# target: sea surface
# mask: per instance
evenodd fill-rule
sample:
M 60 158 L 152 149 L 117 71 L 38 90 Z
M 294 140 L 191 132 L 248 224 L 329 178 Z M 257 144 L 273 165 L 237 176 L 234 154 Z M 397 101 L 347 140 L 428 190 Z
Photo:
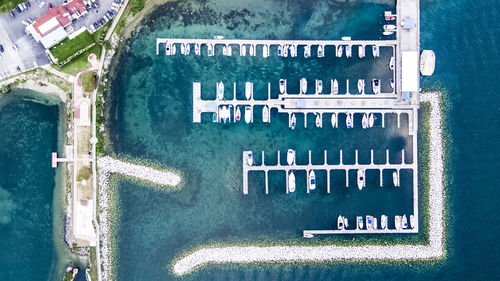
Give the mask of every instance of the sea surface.
M 389 175 L 385 175 L 383 186 L 379 186 L 377 173 L 367 173 L 367 187 L 360 191 L 355 186 L 355 174 L 351 173 L 348 188 L 343 173 L 332 174 L 332 192 L 327 195 L 325 173 L 317 172 L 318 188 L 307 195 L 305 173 L 297 172 L 297 192 L 285 195 L 284 174 L 271 174 L 269 195 L 264 194 L 264 175 L 257 174 L 250 176 L 249 195 L 242 195 L 242 150 L 253 150 L 257 163 L 261 163 L 260 152 L 265 151 L 267 164 L 275 163 L 278 150 L 283 162 L 287 148 L 296 149 L 298 163 L 305 163 L 310 149 L 313 163 L 322 163 L 324 150 L 328 151 L 328 163 L 338 163 L 339 149 L 343 149 L 344 163 L 353 163 L 355 150 L 359 150 L 360 161 L 369 162 L 370 149 L 374 149 L 375 161 L 382 162 L 387 148 L 393 162 L 401 161 L 401 151 L 405 149 L 405 159 L 412 160 L 412 138 L 408 134 L 408 117 L 403 115 L 398 129 L 396 116 L 387 116 L 385 129 L 378 118 L 374 129 L 361 130 L 361 116 L 356 116 L 355 129 L 345 129 L 345 116 L 340 117 L 338 129 L 331 129 L 329 120 L 323 120 L 323 129 L 314 128 L 314 116 L 309 116 L 305 129 L 303 116 L 297 116 L 297 129 L 289 130 L 287 117 L 273 111 L 270 125 L 261 123 L 260 109 L 256 110 L 253 124 L 238 123 L 224 124 L 211 123 L 211 115 L 204 115 L 200 124 L 192 124 L 192 82 L 202 82 L 202 98 L 215 98 L 215 82 L 224 81 L 227 99 L 232 95 L 234 81 L 238 98 L 244 97 L 244 81 L 254 82 L 255 98 L 267 98 L 267 82 L 271 83 L 272 97 L 277 95 L 279 78 L 287 78 L 289 92 L 298 92 L 300 77 L 308 78 L 309 92 L 313 91 L 314 79 L 322 79 L 328 92 L 330 79 L 338 78 L 342 92 L 349 78 L 351 92 L 355 91 L 357 79 L 382 78 L 382 88 L 388 89 L 390 49 L 382 49 L 381 58 L 374 60 L 367 51 L 367 58 L 358 59 L 355 49 L 352 58 L 334 58 L 333 49 L 326 49 L 326 57 L 304 59 L 300 48 L 298 58 L 263 57 L 240 57 L 238 48 L 233 47 L 233 57 L 223 57 L 221 47 L 215 57 L 201 56 L 181 56 L 179 48 L 176 56 L 155 55 L 155 38 L 162 37 L 210 38 L 221 33 L 227 38 L 270 39 L 337 39 L 348 34 L 354 39 L 382 39 L 383 11 L 396 8 L 394 1 L 171 1 L 159 7 L 146 17 L 115 60 L 112 71 L 110 119 L 108 123 L 113 144 L 111 152 L 124 156 L 153 161 L 181 171 L 185 181 L 182 191 L 167 192 L 125 180 L 118 181 L 115 266 L 118 280 L 175 280 L 171 270 L 174 260 L 204 245 L 247 244 L 294 244 L 375 241 L 381 236 L 320 238 L 306 241 L 300 237 L 303 229 L 332 229 L 339 213 L 348 217 L 353 224 L 356 215 L 411 214 L 413 207 L 411 199 L 412 176 L 410 171 L 403 172 L 401 188 L 393 187 Z M 447 218 L 445 259 L 435 262 L 396 262 L 380 263 L 338 262 L 323 264 L 301 263 L 209 266 L 186 276 L 185 280 L 319 280 L 348 279 L 419 280 L 427 278 L 453 280 L 498 280 L 498 214 L 499 194 L 495 177 L 498 169 L 498 101 L 493 87 L 499 82 L 499 53 L 496 40 L 500 37 L 500 28 L 492 22 L 500 15 L 500 6 L 491 1 L 421 1 L 421 49 L 434 49 L 437 59 L 435 75 L 421 80 L 423 90 L 443 91 L 447 150 L 446 197 Z M 388 241 L 420 241 L 422 234 L 388 237 Z

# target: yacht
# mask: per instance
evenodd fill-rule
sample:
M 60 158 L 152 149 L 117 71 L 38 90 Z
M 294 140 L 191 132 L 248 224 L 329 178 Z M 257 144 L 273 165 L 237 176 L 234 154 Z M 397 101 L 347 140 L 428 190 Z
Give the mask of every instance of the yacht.
M 389 64 L 389 68 L 390 70 L 394 70 L 395 64 L 395 57 L 391 57 L 390 60 Z
M 239 106 L 236 107 L 235 117 L 236 121 L 240 121 L 241 117 L 241 112 Z
M 280 79 L 279 81 L 280 93 L 284 94 L 286 89 L 286 80 L 284 79 Z
M 181 54 L 184 55 L 185 55 L 185 44 L 181 44 Z
M 322 126 L 322 118 L 320 113 L 316 113 L 316 122 L 315 120 L 316 127 L 321 128 Z
M 343 49 L 342 45 L 338 45 L 336 48 L 336 55 L 337 57 L 341 57 L 342 55 Z
M 322 80 L 320 80 L 316 79 L 315 82 L 316 90 L 316 94 L 321 94 L 323 89 L 323 85 Z
M 337 219 L 337 228 L 340 230 L 344 230 L 345 228 L 344 224 L 344 220 L 342 216 L 340 214 Z
M 278 56 L 282 56 L 283 54 L 283 49 L 282 45 L 279 45 L 278 48 L 277 52 Z
M 221 81 L 217 83 L 217 99 L 219 100 L 223 100 L 224 98 L 224 85 L 222 81 Z
M 188 55 L 190 54 L 190 45 L 191 44 L 187 43 L 185 45 L 185 53 L 183 54 Z
M 269 57 L 269 44 L 268 46 L 267 44 L 263 46 L 263 58 L 265 58 Z
M 195 43 L 195 54 L 197 55 L 201 55 L 200 46 L 198 43 Z
M 398 187 L 400 185 L 399 182 L 398 172 L 397 171 L 393 171 L 393 175 L 392 173 L 393 179 L 393 183 L 395 187 Z
M 346 57 L 351 57 L 352 55 L 352 46 L 350 45 L 346 45 Z
M 366 217 L 366 229 L 368 230 L 373 229 L 373 217 L 368 215 Z
M 401 223 L 401 227 L 402 229 L 406 229 L 408 228 L 408 224 L 406 215 L 405 214 L 402 216 Z
M 358 79 L 358 81 L 357 85 L 358 91 L 360 94 L 364 93 L 365 84 L 365 80 L 363 79 Z
M 245 105 L 245 121 L 246 123 L 250 123 L 251 122 L 253 118 L 252 119 L 253 112 L 252 107 L 247 105 L 246 107 Z
M 358 48 L 358 57 L 361 58 L 365 57 L 365 46 L 363 45 L 359 45 Z
M 380 79 L 373 79 L 372 82 L 372 87 L 374 94 L 379 94 L 380 92 Z
M 248 151 L 246 157 L 247 155 L 246 160 L 247 158 L 247 164 L 248 166 L 252 166 L 253 164 L 253 155 L 252 151 Z
M 372 53 L 373 57 L 379 57 L 380 53 L 379 48 L 377 45 L 373 45 L 372 48 Z
M 401 228 L 401 216 L 397 216 L 396 214 L 395 219 L 395 228 L 398 230 L 402 229 Z
M 319 45 L 318 47 L 317 56 L 320 57 L 324 57 L 324 45 Z
M 247 45 L 244 44 L 240 45 L 240 56 L 246 56 L 246 46 Z
M 176 47 L 175 43 L 172 43 L 171 46 L 171 55 L 175 55 L 176 53 Z
M 353 128 L 354 126 L 353 122 L 353 118 L 352 113 L 348 113 L 350 112 L 346 113 L 347 117 L 346 115 L 346 124 L 347 128 Z
M 167 43 L 165 45 L 165 49 L 166 55 L 171 55 L 171 44 Z
M 339 91 L 338 82 L 335 78 L 333 81 L 332 79 L 332 83 L 331 87 L 332 89 L 332 93 L 336 95 L 336 93 L 337 95 Z
M 247 100 L 250 100 L 252 98 L 253 94 L 253 84 L 250 82 L 246 82 L 245 85 L 245 96 Z
M 356 219 L 357 225 L 357 229 L 363 229 L 364 225 L 363 218 L 362 216 L 357 216 Z
M 374 125 L 374 122 L 375 118 L 373 113 L 369 113 L 368 118 L 368 125 L 371 129 Z
M 249 52 L 250 56 L 255 56 L 256 54 L 255 46 L 254 45 L 250 45 L 250 50 Z
M 337 126 L 337 117 L 336 113 L 332 113 L 331 120 L 331 122 L 332 128 L 336 128 Z
M 362 128 L 364 129 L 368 128 L 369 124 L 368 123 L 368 116 L 365 112 L 363 115 L 362 122 Z
M 262 116 L 263 122 L 266 123 L 270 121 L 270 115 L 269 108 L 267 105 L 263 107 Z
M 209 42 L 207 46 L 208 48 L 208 56 L 214 56 L 214 48 L 212 44 L 210 43 Z
M 287 154 L 287 164 L 291 166 L 292 165 L 295 163 L 295 154 L 296 154 L 295 150 L 292 149 L 288 149 Z
M 310 57 L 311 47 L 310 45 L 306 45 L 304 48 L 304 56 L 305 58 L 309 58 Z
M 415 228 L 417 224 L 416 217 L 414 215 L 410 215 L 410 226 L 411 228 Z
M 309 180 L 310 190 L 315 190 L 316 186 L 316 182 L 314 169 L 313 171 L 312 169 L 309 173 Z
M 359 190 L 362 190 L 365 185 L 366 187 L 365 176 L 365 170 L 363 169 L 358 169 L 357 174 L 357 185 Z
M 307 80 L 304 78 L 303 77 L 300 81 L 300 83 L 301 93 L 305 94 L 307 91 Z
M 290 173 L 288 177 L 289 183 L 289 192 L 294 192 L 295 190 L 296 185 L 295 180 L 295 176 L 293 171 L 290 171 Z
M 293 112 L 290 119 L 290 123 L 289 125 L 292 130 L 295 128 L 296 124 L 296 118 L 294 113 Z
M 386 215 L 382 215 L 381 218 L 381 229 L 387 229 L 387 217 Z

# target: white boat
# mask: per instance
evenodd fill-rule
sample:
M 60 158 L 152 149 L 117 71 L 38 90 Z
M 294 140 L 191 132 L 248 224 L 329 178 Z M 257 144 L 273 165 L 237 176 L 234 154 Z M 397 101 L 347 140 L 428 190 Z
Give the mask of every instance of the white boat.
M 387 221 L 388 223 L 387 217 L 386 215 L 381 215 L 381 229 L 387 229 Z
M 379 57 L 380 53 L 379 48 L 377 45 L 373 45 L 372 48 L 372 53 L 373 57 Z
M 321 94 L 323 89 L 323 85 L 322 80 L 320 80 L 316 79 L 315 82 L 316 90 L 316 94 Z
M 289 45 L 285 44 L 283 47 L 283 57 L 288 57 Z
M 212 44 L 210 43 L 207 44 L 208 50 L 208 56 L 214 56 L 214 48 Z
M 373 217 L 368 215 L 366 217 L 366 229 L 369 230 L 373 229 Z
M 268 46 L 267 44 L 263 46 L 263 58 L 265 58 L 269 57 L 269 44 Z
M 365 112 L 363 115 L 362 122 L 362 128 L 364 129 L 368 128 L 369 124 L 368 123 L 368 116 Z
M 344 224 L 344 220 L 342 216 L 340 214 L 337 219 L 337 228 L 340 230 L 344 230 L 345 228 Z
M 319 57 L 324 57 L 324 45 L 320 45 L 318 46 L 317 55 Z
M 304 233 L 303 236 L 304 238 L 308 238 L 309 239 L 314 237 L 314 235 L 310 233 Z
M 214 112 L 213 117 L 213 122 L 219 122 L 218 116 L 218 112 Z
M 171 45 L 170 43 L 166 43 L 165 46 L 165 51 L 166 55 L 171 55 Z
M 220 35 L 215 35 L 214 38 L 216 40 L 220 40 L 224 39 L 224 36 Z
M 349 226 L 348 221 L 349 220 L 345 217 L 343 217 L 344 221 L 344 228 L 347 228 Z
M 175 43 L 172 43 L 171 46 L 171 55 L 175 55 L 176 53 L 176 47 Z
M 295 150 L 291 149 L 288 149 L 287 154 L 287 164 L 291 166 L 292 165 L 295 163 L 295 152 L 296 154 Z
M 331 118 L 331 122 L 332 128 L 336 128 L 337 126 L 337 117 L 336 113 L 332 113 Z
M 262 116 L 263 122 L 266 123 L 270 121 L 269 107 L 267 105 L 263 107 Z
M 332 79 L 332 84 L 331 86 L 332 90 L 331 92 L 336 95 L 337 93 L 338 95 L 339 89 L 338 82 L 335 78 L 333 81 Z
M 402 216 L 401 223 L 401 228 L 403 229 L 407 229 L 408 227 L 408 223 L 406 215 L 405 214 Z
M 250 100 L 252 98 L 253 94 L 253 83 L 249 82 L 246 82 L 245 85 L 245 96 L 247 100 Z
M 410 226 L 411 228 L 415 228 L 417 225 L 416 217 L 414 215 L 410 215 Z
M 227 49 L 227 45 L 226 45 L 224 46 L 223 47 L 223 55 L 226 56 L 227 56 L 227 52 L 228 54 Z
M 350 45 L 346 45 L 346 57 L 351 57 L 352 55 L 352 46 Z
M 388 36 L 394 34 L 394 31 L 390 31 L 386 30 L 381 33 L 385 36 Z
M 279 82 L 280 93 L 284 94 L 286 89 L 286 80 L 284 79 L 280 79 Z
M 425 50 L 421 52 L 420 61 L 420 71 L 423 76 L 431 76 L 433 73 L 435 69 L 435 53 L 431 50 Z
M 387 25 L 383 25 L 384 32 L 385 31 L 390 31 L 395 32 L 397 28 L 396 25 L 392 24 L 385 24 Z
M 373 229 L 376 230 L 378 229 L 378 222 L 377 218 L 373 217 L 372 216 L 373 222 Z
M 224 85 L 222 81 L 221 81 L 217 83 L 217 99 L 219 100 L 223 100 L 224 98 Z
M 389 64 L 389 68 L 390 70 L 394 70 L 395 64 L 395 57 L 391 57 L 390 60 Z
M 290 56 L 293 57 L 297 57 L 297 45 L 293 44 L 291 45 L 290 46 Z
M 374 94 L 379 94 L 380 92 L 380 79 L 372 79 L 372 87 Z
M 223 55 L 226 56 L 231 56 L 232 54 L 232 49 L 230 45 L 227 45 L 223 46 Z
M 315 190 L 316 186 L 316 182 L 314 169 L 313 171 L 312 169 L 309 173 L 309 180 L 310 190 Z
M 354 126 L 353 122 L 353 118 L 352 113 L 348 112 L 347 114 L 346 112 L 346 124 L 347 128 L 353 128 Z
M 365 185 L 366 185 L 365 178 L 365 170 L 363 169 L 358 169 L 357 174 L 357 185 L 359 190 L 362 190 Z
M 343 46 L 342 45 L 338 45 L 337 47 L 336 45 L 336 57 L 341 57 L 342 55 L 343 50 Z
M 364 225 L 363 218 L 362 216 L 358 216 L 356 217 L 357 229 L 363 229 Z
M 190 54 L 190 45 L 191 44 L 187 43 L 185 45 L 185 53 L 183 54 L 188 55 Z
M 316 113 L 316 122 L 315 120 L 316 127 L 320 128 L 321 126 L 322 128 L 322 118 L 320 113 Z
M 223 106 L 220 110 L 219 115 L 220 120 L 223 120 L 224 123 L 228 122 L 230 117 L 230 111 L 228 107 L 227 106 Z
M 401 228 L 401 216 L 397 216 L 396 214 L 395 219 L 395 228 L 398 230 L 402 229 Z
M 289 124 L 289 127 L 293 130 L 295 128 L 296 124 L 296 119 L 295 114 L 292 113 Z
M 185 55 L 185 44 L 181 44 L 181 54 L 184 55 Z
M 256 50 L 254 49 L 256 49 L 254 45 L 252 45 L 254 44 L 250 45 L 250 53 L 249 51 L 250 56 L 255 56 L 256 54 Z
M 201 55 L 200 46 L 198 43 L 195 43 L 195 54 L 197 55 Z
M 300 83 L 301 93 L 305 94 L 307 91 L 307 80 L 304 78 L 303 77 L 300 81 Z
M 306 45 L 304 48 L 304 56 L 305 58 L 309 58 L 310 57 L 311 47 L 310 45 Z
M 244 44 L 240 45 L 240 56 L 246 56 L 246 46 L 247 45 Z
M 288 177 L 289 183 L 289 192 L 294 192 L 296 187 L 295 176 L 293 171 L 290 171 L 290 173 Z
M 278 49 L 277 52 L 278 56 L 282 56 L 283 54 L 283 49 L 282 45 L 278 45 Z
M 240 121 L 241 117 L 241 111 L 238 105 L 236 108 L 235 117 L 236 121 Z
M 252 166 L 253 164 L 253 155 L 252 151 L 248 151 L 246 156 L 247 164 L 248 166 Z
M 368 116 L 368 125 L 371 129 L 374 125 L 375 118 L 373 113 L 369 113 Z
M 393 183 L 395 187 L 398 187 L 400 185 L 399 181 L 399 177 L 397 171 L 393 171 L 393 175 L 392 173 L 393 179 Z
M 359 45 L 358 48 L 358 57 L 361 58 L 365 57 L 365 46 L 363 45 Z
M 364 93 L 365 84 L 365 80 L 363 79 L 358 79 L 358 81 L 357 85 L 358 91 L 360 94 Z
M 395 86 L 395 82 L 394 79 L 391 78 L 390 81 L 390 85 L 394 90 Z
M 253 112 L 252 107 L 247 105 L 246 107 L 245 105 L 245 121 L 246 123 L 250 123 L 251 122 L 253 118 L 252 119 Z

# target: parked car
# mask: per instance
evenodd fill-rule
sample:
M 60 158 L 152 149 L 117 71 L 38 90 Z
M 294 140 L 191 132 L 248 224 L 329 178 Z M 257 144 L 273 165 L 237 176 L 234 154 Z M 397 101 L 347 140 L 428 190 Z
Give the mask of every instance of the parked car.
M 39 8 L 43 8 L 45 6 L 46 2 L 44 1 L 42 1 L 41 3 L 40 1 Z
M 28 9 L 27 5 L 24 3 L 19 4 L 22 5 L 23 9 L 26 10 Z
M 53 7 L 51 3 L 49 3 L 48 6 L 49 9 L 53 9 L 51 8 Z
M 12 46 L 13 50 L 18 51 L 19 49 L 17 45 L 18 44 L 13 44 Z
M 20 4 L 19 3 L 17 7 L 19 8 L 19 12 L 25 11 L 24 10 L 24 9 L 22 5 Z
M 23 25 L 28 26 L 29 24 L 27 21 L 23 20 L 22 19 L 22 24 L 25 24 Z
M 17 66 L 16 69 L 18 72 L 21 72 L 21 70 L 20 66 Z
M 26 1 L 25 4 L 29 7 L 31 7 L 31 3 L 28 1 Z
M 4 49 L 2 45 L 0 43 L 0 52 L 4 52 Z
M 15 18 L 15 13 L 13 11 L 9 11 L 9 15 L 13 18 Z

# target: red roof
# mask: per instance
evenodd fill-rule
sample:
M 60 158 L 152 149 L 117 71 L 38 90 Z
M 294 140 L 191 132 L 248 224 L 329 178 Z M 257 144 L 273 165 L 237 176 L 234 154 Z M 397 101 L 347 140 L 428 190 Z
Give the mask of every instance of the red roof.
M 68 26 L 71 22 L 73 17 L 78 19 L 79 15 L 75 15 L 77 11 L 82 15 L 82 14 L 86 13 L 85 5 L 82 0 L 73 0 L 65 5 L 52 8 L 44 15 L 37 19 L 33 25 L 34 28 L 42 37 L 60 27 L 56 26 L 49 30 L 43 33 L 39 30 L 39 27 L 48 21 L 55 17 L 61 26 L 64 27 Z

